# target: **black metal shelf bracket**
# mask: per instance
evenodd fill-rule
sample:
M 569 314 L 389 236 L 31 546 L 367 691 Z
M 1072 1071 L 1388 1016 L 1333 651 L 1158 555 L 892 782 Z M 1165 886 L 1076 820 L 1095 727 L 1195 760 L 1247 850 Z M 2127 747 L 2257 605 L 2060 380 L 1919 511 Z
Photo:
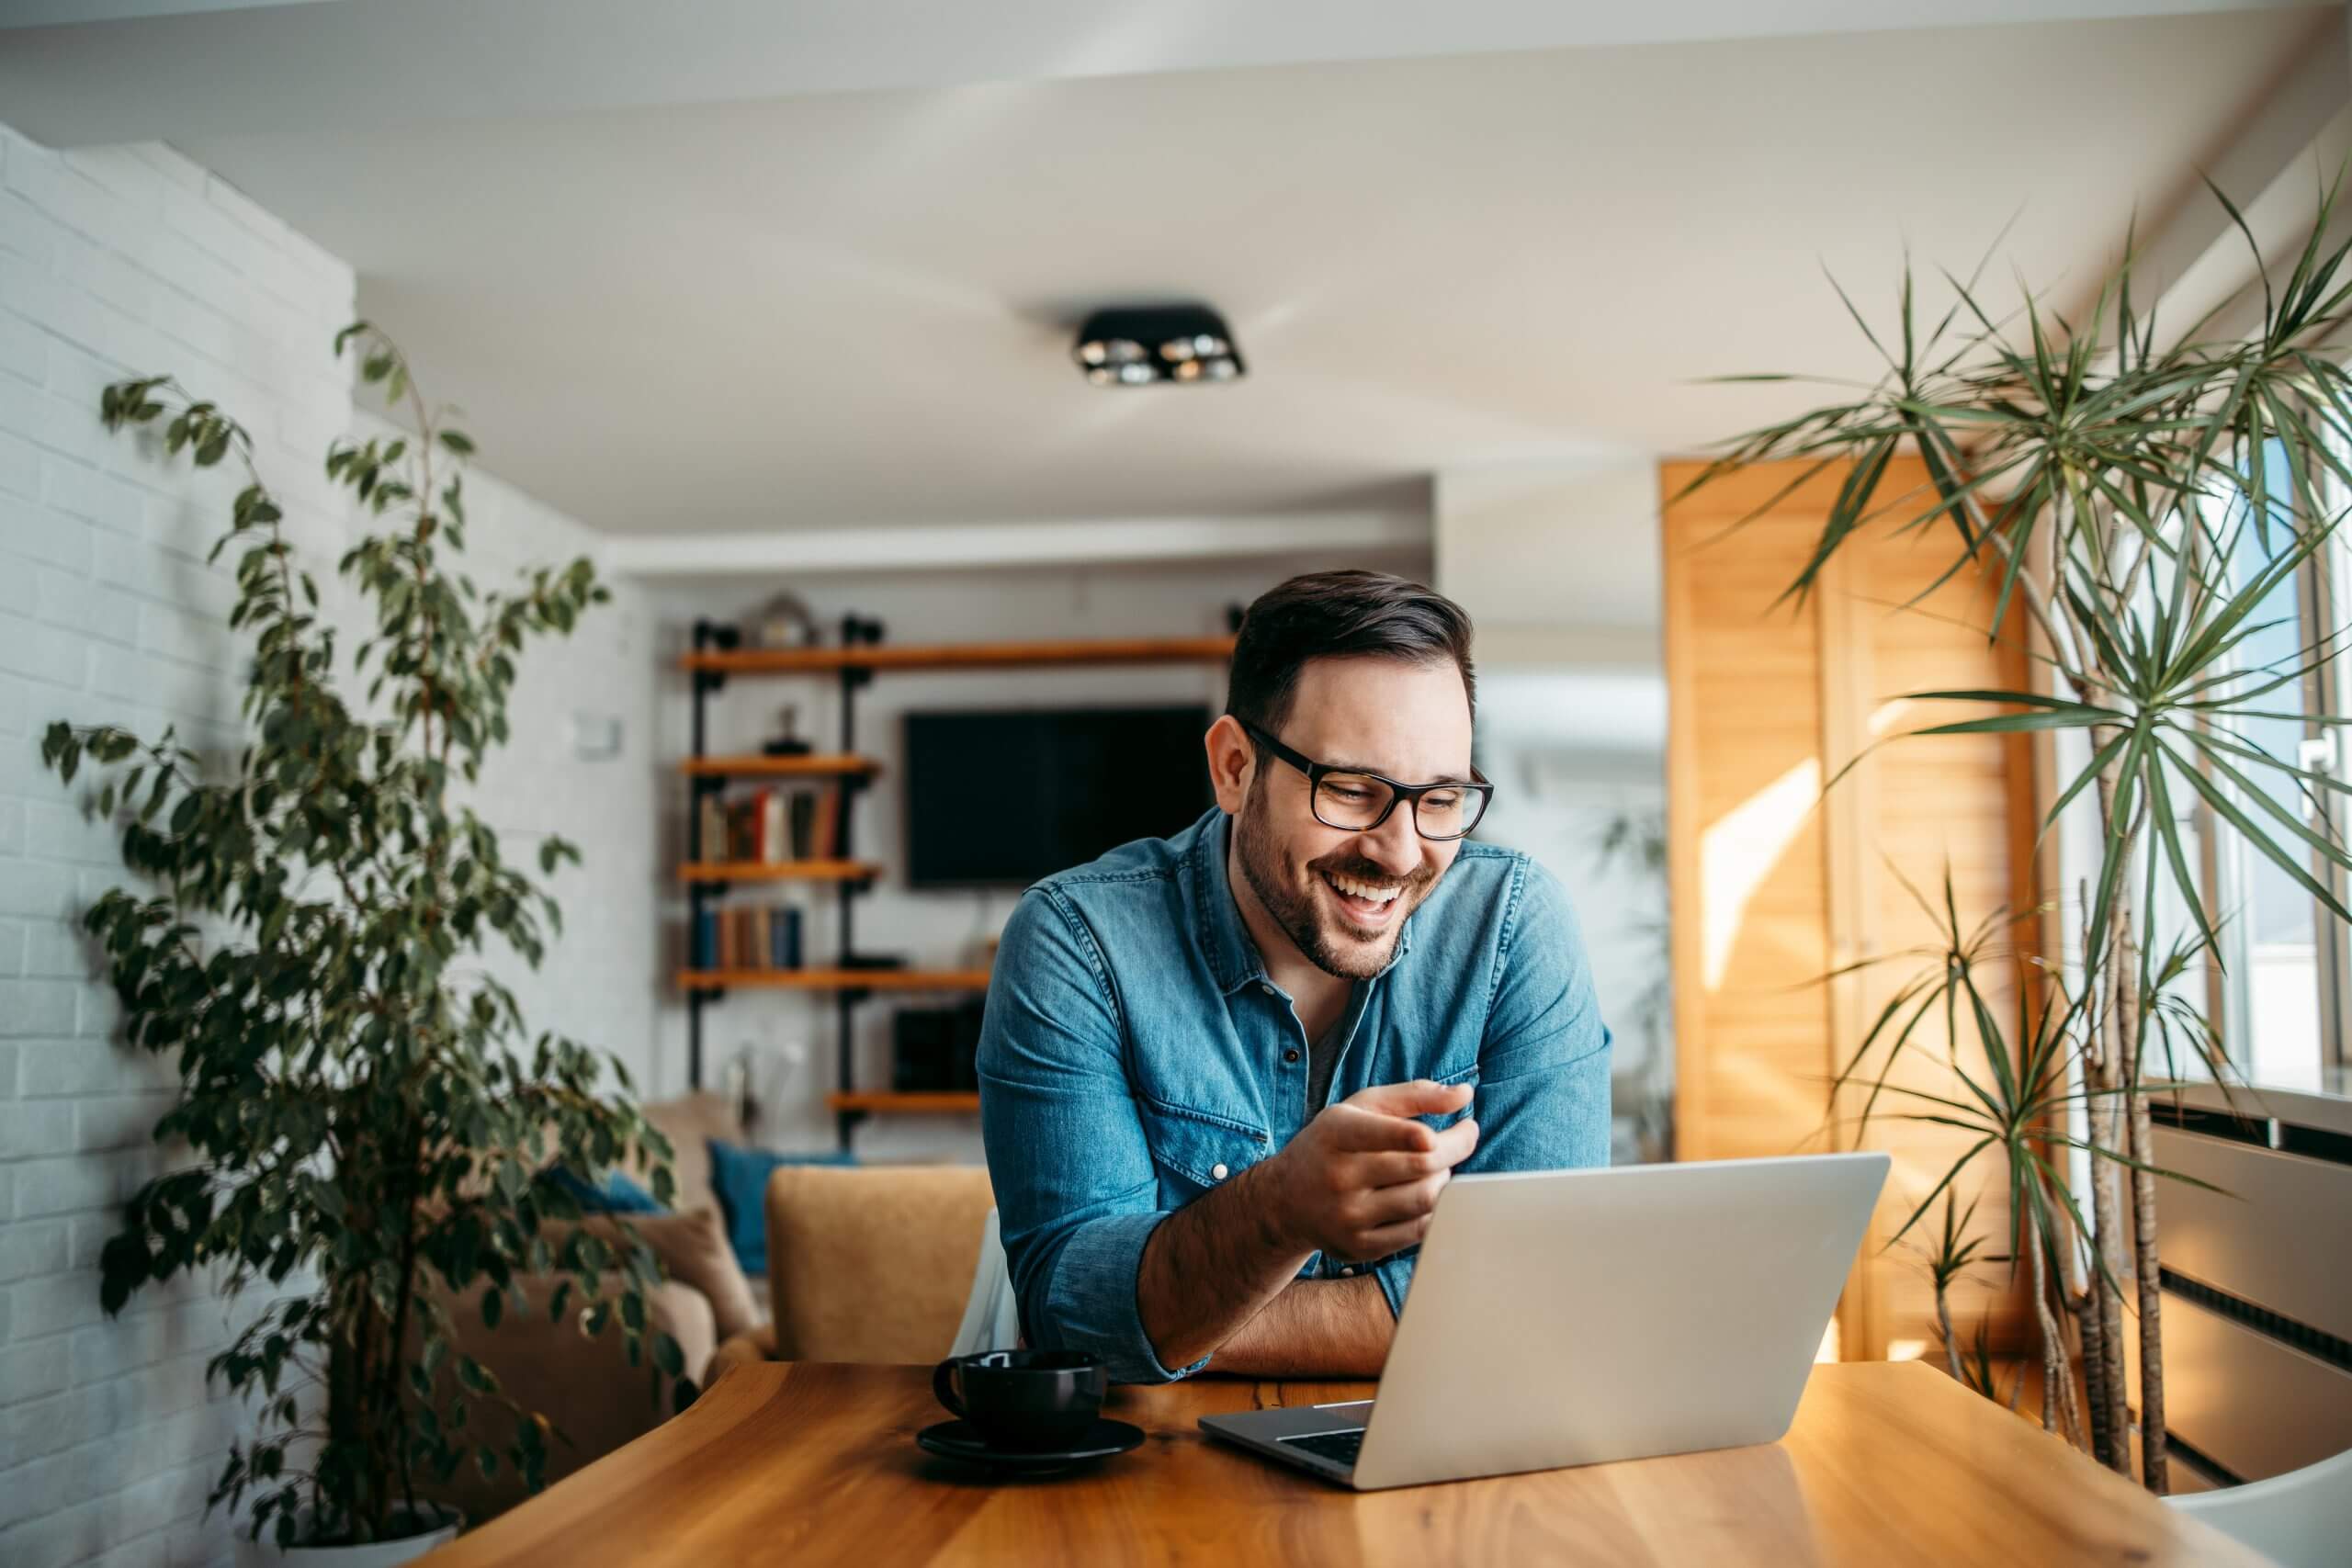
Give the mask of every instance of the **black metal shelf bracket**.
M 855 1080 L 854 1044 L 856 1009 L 875 994 L 871 987 L 849 986 L 837 992 L 837 1085 L 841 1093 L 853 1092 Z M 856 896 L 872 891 L 876 879 L 872 874 L 845 879 L 837 885 L 836 951 L 838 967 L 850 969 L 855 948 L 854 918 Z M 699 1090 L 703 1084 L 704 1008 L 724 998 L 725 987 L 694 987 L 687 989 L 689 1086 Z M 871 684 L 875 671 L 868 665 L 842 665 L 838 671 L 841 698 L 840 750 L 845 757 L 856 754 L 856 694 Z M 708 758 L 708 699 L 725 687 L 727 676 L 722 671 L 697 670 L 692 672 L 692 755 L 697 761 Z M 726 780 L 721 775 L 697 773 L 692 777 L 686 841 L 689 863 L 704 863 L 700 806 L 705 797 L 722 793 Z M 834 853 L 843 861 L 854 860 L 852 806 L 872 781 L 853 772 L 840 778 L 841 809 Z M 691 958 L 706 908 L 730 891 L 729 882 L 689 884 L 686 946 Z M 843 649 L 880 645 L 886 631 L 881 622 L 848 614 L 839 624 Z M 694 650 L 732 649 L 739 640 L 733 629 L 699 618 L 691 627 Z M 844 1154 L 852 1148 L 852 1131 L 870 1114 L 863 1110 L 843 1110 L 836 1113 L 837 1140 Z

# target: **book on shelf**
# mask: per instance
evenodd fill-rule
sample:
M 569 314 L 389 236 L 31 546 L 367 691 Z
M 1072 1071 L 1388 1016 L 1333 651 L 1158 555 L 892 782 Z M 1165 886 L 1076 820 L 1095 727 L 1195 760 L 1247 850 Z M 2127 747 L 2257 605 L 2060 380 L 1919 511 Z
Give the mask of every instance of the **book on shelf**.
M 763 786 L 729 801 L 712 795 L 703 795 L 697 807 L 701 862 L 764 864 L 836 858 L 839 852 L 842 796 L 838 784 L 793 791 Z
M 810 859 L 828 860 L 836 858 L 838 851 L 841 807 L 841 792 L 838 786 L 828 786 L 819 791 L 810 846 Z
M 755 904 L 703 908 L 690 937 L 690 966 L 699 971 L 743 972 L 800 969 L 803 965 L 803 918 L 801 910 L 792 906 Z
M 781 793 L 771 787 L 758 793 L 759 843 L 762 861 L 780 861 L 791 858 L 791 846 L 786 829 L 786 800 Z

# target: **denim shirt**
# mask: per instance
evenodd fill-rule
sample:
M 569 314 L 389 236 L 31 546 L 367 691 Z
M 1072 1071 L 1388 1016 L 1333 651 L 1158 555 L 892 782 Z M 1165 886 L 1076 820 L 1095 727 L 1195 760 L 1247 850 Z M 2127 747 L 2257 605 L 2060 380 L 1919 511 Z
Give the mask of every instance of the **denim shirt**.
M 1177 1371 L 1162 1365 L 1141 1324 L 1136 1298 L 1139 1264 L 1150 1232 L 1171 1213 L 1280 1149 L 1306 1124 L 1309 1043 L 1288 995 L 1272 984 L 1232 897 L 1226 872 L 1229 818 L 1215 809 L 1174 838 L 1134 842 L 1029 888 L 1006 925 L 991 977 L 978 1055 L 983 1134 L 1024 1337 L 1032 1347 L 1092 1351 L 1120 1382 L 1165 1382 L 1200 1371 L 1211 1359 Z M 1409 1078 L 1471 1084 L 1481 1138 L 1464 1173 L 1605 1165 L 1610 1143 L 1609 1045 L 1575 918 L 1557 881 L 1521 853 L 1468 841 L 1422 904 L 1406 920 L 1388 967 L 1352 988 L 1329 1099 Z M 1410 1288 L 1416 1248 L 1363 1265 L 1316 1255 L 1301 1270 L 1306 1279 L 1372 1274 L 1394 1314 Z M 1442 1128 L 1461 1114 L 1423 1119 Z

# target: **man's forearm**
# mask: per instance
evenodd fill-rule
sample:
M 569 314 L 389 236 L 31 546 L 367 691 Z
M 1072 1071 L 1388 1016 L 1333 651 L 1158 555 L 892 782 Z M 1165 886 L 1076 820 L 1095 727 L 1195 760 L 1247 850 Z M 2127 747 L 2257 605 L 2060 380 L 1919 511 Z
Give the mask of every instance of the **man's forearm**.
M 1368 1275 L 1334 1280 L 1297 1280 L 1286 1286 L 1258 1314 L 1217 1348 L 1208 1372 L 1247 1377 L 1373 1378 L 1383 1369 L 1394 1335 L 1395 1320 L 1378 1280 Z
M 1220 1349 L 1282 1294 L 1315 1250 L 1280 1235 L 1261 1190 L 1268 1168 L 1262 1162 L 1172 1213 L 1156 1227 L 1143 1250 L 1136 1284 L 1136 1303 L 1143 1329 L 1163 1366 L 1181 1370 Z

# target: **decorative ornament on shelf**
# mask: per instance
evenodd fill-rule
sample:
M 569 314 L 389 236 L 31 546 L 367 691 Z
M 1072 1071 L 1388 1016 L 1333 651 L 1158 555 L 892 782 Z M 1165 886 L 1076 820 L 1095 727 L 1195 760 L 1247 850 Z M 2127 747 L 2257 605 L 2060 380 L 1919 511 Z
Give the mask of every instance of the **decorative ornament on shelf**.
M 769 650 L 820 647 L 822 639 L 820 626 L 803 600 L 797 594 L 788 591 L 779 592 L 748 620 L 753 646 Z
M 779 757 L 808 755 L 813 751 L 813 743 L 798 734 L 798 705 L 786 704 L 779 709 L 779 735 L 763 742 L 761 749 L 763 755 Z
M 752 1043 L 746 1041 L 741 1044 L 725 1067 L 723 1075 L 724 1090 L 737 1123 L 747 1132 L 756 1135 L 762 1112 L 754 1081 L 757 1053 Z

